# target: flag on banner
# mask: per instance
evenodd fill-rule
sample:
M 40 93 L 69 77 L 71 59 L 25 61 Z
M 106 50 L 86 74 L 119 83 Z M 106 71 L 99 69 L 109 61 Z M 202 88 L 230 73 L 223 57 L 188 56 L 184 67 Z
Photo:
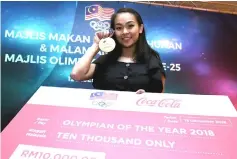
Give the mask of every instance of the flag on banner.
M 98 19 L 101 21 L 110 20 L 111 16 L 115 13 L 115 10 L 112 8 L 104 8 L 99 5 L 92 5 L 90 6 L 86 6 L 85 9 L 85 20 Z
M 95 93 L 91 93 L 90 99 L 92 100 L 96 99 L 111 100 L 117 100 L 117 98 L 118 94 L 114 93 L 100 92 L 93 92 Z

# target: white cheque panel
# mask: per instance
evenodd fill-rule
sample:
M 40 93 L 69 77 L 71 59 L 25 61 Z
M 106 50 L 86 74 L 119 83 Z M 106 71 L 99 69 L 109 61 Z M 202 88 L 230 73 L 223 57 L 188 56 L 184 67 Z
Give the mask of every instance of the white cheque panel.
M 122 111 L 148 112 L 155 113 L 185 114 L 190 115 L 220 116 L 233 117 L 237 117 L 237 112 L 234 107 L 230 100 L 227 96 L 215 95 L 203 95 L 181 94 L 155 93 L 136 94 L 133 92 L 107 91 L 99 90 L 85 89 L 67 88 L 51 87 L 47 87 L 41 86 L 28 102 L 27 104 L 35 104 L 56 106 L 71 107 L 79 107 L 97 109 L 115 110 Z

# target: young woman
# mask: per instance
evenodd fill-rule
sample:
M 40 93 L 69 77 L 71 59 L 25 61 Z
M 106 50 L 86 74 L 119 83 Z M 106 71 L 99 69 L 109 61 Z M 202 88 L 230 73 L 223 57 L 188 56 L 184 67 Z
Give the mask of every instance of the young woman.
M 78 63 L 76 63 L 71 73 L 71 78 L 78 81 L 93 79 L 93 85 L 95 89 L 109 90 L 124 91 L 131 91 L 139 93 L 148 92 L 154 92 L 159 93 L 164 92 L 165 84 L 165 72 L 163 68 L 162 62 L 158 53 L 153 50 L 148 44 L 146 40 L 144 25 L 141 16 L 134 10 L 130 8 L 122 8 L 117 11 L 111 18 L 111 27 L 114 31 L 112 38 L 116 41 L 116 46 L 114 50 L 105 55 L 102 55 L 98 58 L 92 63 L 91 63 L 94 57 L 99 51 L 99 42 L 101 38 L 109 37 L 109 35 L 105 33 L 102 37 L 95 35 L 93 44 L 83 56 Z

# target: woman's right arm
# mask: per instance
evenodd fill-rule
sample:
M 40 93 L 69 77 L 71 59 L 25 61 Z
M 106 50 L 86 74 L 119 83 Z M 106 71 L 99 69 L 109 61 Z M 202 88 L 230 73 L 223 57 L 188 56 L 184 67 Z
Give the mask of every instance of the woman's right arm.
M 94 43 L 86 52 L 75 65 L 73 68 L 71 73 L 70 76 L 73 80 L 77 81 L 81 81 L 88 80 L 92 78 L 94 73 L 96 64 L 93 64 L 91 63 L 96 54 L 99 52 L 99 48 L 97 43 Z
M 94 42 L 93 44 L 80 59 L 75 65 L 73 68 L 71 73 L 70 76 L 73 80 L 78 81 L 82 81 L 91 79 L 93 77 L 95 70 L 96 64 L 91 63 L 96 54 L 99 52 L 99 45 L 100 39 L 110 37 L 112 37 L 113 34 L 110 34 L 110 32 L 99 32 L 101 33 L 96 33 L 94 37 Z

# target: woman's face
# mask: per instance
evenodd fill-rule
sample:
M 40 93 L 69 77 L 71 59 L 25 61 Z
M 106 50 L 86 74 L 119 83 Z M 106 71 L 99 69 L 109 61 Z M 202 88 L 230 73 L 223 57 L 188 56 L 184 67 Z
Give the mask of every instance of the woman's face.
M 134 46 L 134 45 L 137 41 L 139 37 L 139 34 L 142 33 L 143 29 L 143 25 L 142 23 L 140 27 L 136 19 L 136 18 L 133 14 L 129 13 L 120 13 L 116 16 L 115 21 L 115 35 L 117 40 L 123 47 L 128 48 Z

